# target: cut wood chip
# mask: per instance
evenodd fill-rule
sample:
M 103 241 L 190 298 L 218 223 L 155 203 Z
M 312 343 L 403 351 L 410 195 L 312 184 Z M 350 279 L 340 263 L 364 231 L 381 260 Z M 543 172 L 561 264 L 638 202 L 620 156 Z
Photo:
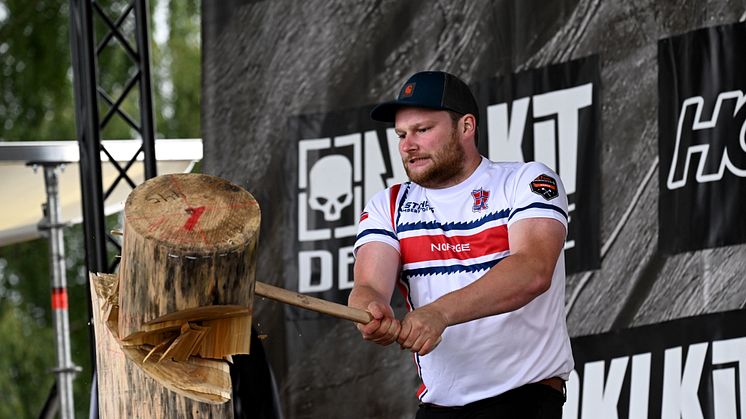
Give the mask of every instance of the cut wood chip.
M 179 336 L 175 339 L 164 353 L 160 357 L 159 362 L 169 358 L 175 361 L 182 362 L 186 361 L 195 351 L 209 328 L 184 323 L 181 328 Z
M 220 404 L 230 400 L 232 388 L 229 369 L 230 355 L 216 356 L 212 359 L 203 359 L 196 355 L 202 350 L 206 337 L 211 335 L 215 337 L 219 333 L 227 333 L 242 325 L 248 319 L 250 332 L 250 316 L 237 317 L 209 320 L 203 325 L 181 321 L 181 326 L 170 325 L 162 329 L 133 334 L 128 341 L 119 340 L 117 336 L 118 306 L 110 304 L 115 300 L 116 287 L 111 286 L 117 282 L 116 275 L 91 273 L 90 278 L 102 312 L 106 327 L 119 346 L 123 354 L 149 376 L 173 392 L 197 401 L 213 404 Z M 232 337 L 226 340 L 227 345 L 232 347 L 244 345 L 248 349 L 248 344 L 241 338 Z M 213 353 L 220 353 L 226 345 L 212 344 L 207 348 L 216 348 Z M 230 309 L 226 312 L 235 313 L 235 309 Z M 216 324 L 218 331 L 213 331 Z
M 161 362 L 144 362 L 147 352 L 138 348 L 123 348 L 124 354 L 147 374 L 165 387 L 179 394 L 202 402 L 214 404 L 224 403 L 230 399 L 232 390 L 228 364 L 224 361 L 210 360 L 193 357 L 187 362 L 177 362 L 166 358 Z
M 147 354 L 143 360 L 143 363 L 148 361 L 148 359 L 155 354 L 164 352 L 171 344 L 175 340 L 175 336 L 171 339 L 163 340 L 152 348 Z M 147 348 L 147 345 L 141 345 L 139 349 Z
M 158 324 L 167 322 L 188 320 L 192 321 L 201 320 L 206 320 L 244 316 L 251 314 L 251 309 L 247 307 L 235 305 L 211 305 L 191 308 L 170 313 L 144 323 L 142 330 L 152 330 L 155 328 L 159 328 Z
M 201 323 L 208 328 L 208 332 L 197 349 L 197 354 L 204 358 L 210 358 L 219 359 L 231 356 L 237 354 L 246 354 L 250 353 L 251 316 L 244 315 L 244 316 L 225 319 L 208 320 Z

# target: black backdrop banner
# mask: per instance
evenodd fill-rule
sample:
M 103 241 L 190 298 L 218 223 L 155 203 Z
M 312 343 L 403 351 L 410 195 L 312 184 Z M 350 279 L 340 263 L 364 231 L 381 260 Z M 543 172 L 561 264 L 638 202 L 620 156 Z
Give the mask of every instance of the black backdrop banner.
M 740 23 L 703 29 L 659 41 L 658 48 L 659 70 L 659 150 L 660 160 L 659 247 L 667 254 L 742 243 L 746 240 L 746 142 L 744 136 L 746 116 L 744 89 L 746 85 L 746 57 L 743 53 L 746 42 L 746 24 Z
M 678 1 L 610 2 L 562 0 L 435 2 L 425 0 L 376 2 L 228 0 L 202 3 L 202 131 L 205 150 L 202 170 L 244 186 L 260 201 L 263 217 L 257 265 L 257 279 L 297 290 L 299 251 L 307 267 L 304 286 L 312 295 L 344 302 L 350 276 L 339 279 L 340 264 L 349 270 L 343 249 L 352 243 L 343 230 L 355 203 L 340 209 L 340 220 L 326 221 L 323 212 L 309 207 L 308 172 L 305 187 L 297 185 L 299 142 L 376 131 L 377 147 L 365 140 L 371 156 L 385 149 L 387 135 L 368 125 L 367 112 L 354 109 L 394 97 L 397 83 L 424 66 L 448 70 L 460 75 L 474 87 L 494 76 L 504 81 L 502 93 L 481 91 L 482 119 L 487 125 L 487 105 L 508 104 L 507 121 L 517 120 L 525 97 L 532 106 L 544 80 L 529 83 L 529 73 L 541 78 L 545 68 L 509 76 L 513 72 L 597 54 L 602 86 L 593 81 L 592 103 L 603 118 L 596 120 L 597 137 L 589 158 L 578 143 L 578 182 L 601 179 L 602 200 L 610 210 L 590 209 L 591 220 L 599 216 L 602 225 L 590 238 L 597 241 L 601 231 L 612 232 L 628 198 L 634 197 L 653 163 L 659 168 L 658 111 L 664 105 L 677 112 L 685 95 L 673 107 L 662 102 L 675 100 L 671 94 L 657 95 L 659 64 L 655 51 L 658 40 L 703 27 L 738 22 L 744 13 L 732 0 Z M 382 349 L 363 341 L 350 322 L 303 317 L 285 305 L 257 298 L 254 320 L 276 377 L 285 415 L 292 419 L 333 418 L 386 418 L 415 417 L 416 399 L 408 388 L 419 385 L 412 357 L 390 347 Z M 570 334 L 609 330 L 612 325 L 628 322 L 648 324 L 698 312 L 737 308 L 746 298 L 746 287 L 742 286 L 746 263 L 735 246 L 662 259 L 657 241 L 659 191 L 646 188 L 594 279 L 582 290 L 567 319 Z M 527 107 L 520 148 L 533 146 L 533 131 L 549 130 L 551 124 Z M 319 143 L 305 143 L 306 170 L 333 151 Z M 740 75 L 743 69 L 727 62 L 697 58 L 678 61 L 684 66 L 709 65 Z M 579 204 L 586 189 L 577 185 L 571 224 L 592 227 Z M 391 174 L 365 176 L 353 186 L 383 185 L 397 167 L 391 167 Z M 307 217 L 302 243 L 297 240 L 299 204 Z M 353 167 L 354 145 L 335 144 Z M 290 121 L 308 113 L 307 124 L 291 129 Z M 483 153 L 488 154 L 487 131 L 493 129 L 480 127 Z M 717 93 L 703 106 L 704 118 L 712 112 Z M 582 86 L 586 80 L 558 81 L 567 88 Z M 361 163 L 385 164 L 383 158 L 370 157 Z M 664 82 L 674 85 L 673 70 L 667 70 Z M 501 153 L 489 156 L 503 161 L 512 157 Z M 670 117 L 670 132 L 675 133 L 676 116 Z M 717 286 L 696 279 L 706 274 Z M 558 170 L 567 184 L 565 167 L 559 163 Z M 678 237 L 666 233 L 663 245 Z M 338 158 L 323 162 L 345 166 Z M 679 234 L 693 225 L 681 223 Z M 580 117 L 592 108 L 582 107 Z M 588 163 L 599 169 L 586 171 Z
M 594 55 L 588 57 L 480 82 L 475 86 L 478 102 L 483 106 L 479 129 L 481 153 L 496 161 L 540 161 L 556 171 L 561 177 L 568 195 L 569 215 L 568 237 L 565 245 L 566 271 L 570 274 L 600 267 L 600 184 L 599 157 L 601 109 L 600 94 L 601 90 L 598 57 Z
M 746 322 L 746 309 L 687 318 L 596 335 L 575 338 L 571 340 L 576 367 L 568 382 L 568 399 L 565 405 L 563 419 L 628 418 L 653 419 L 707 418 L 718 419 L 743 418 L 746 398 L 746 334 L 742 325 Z

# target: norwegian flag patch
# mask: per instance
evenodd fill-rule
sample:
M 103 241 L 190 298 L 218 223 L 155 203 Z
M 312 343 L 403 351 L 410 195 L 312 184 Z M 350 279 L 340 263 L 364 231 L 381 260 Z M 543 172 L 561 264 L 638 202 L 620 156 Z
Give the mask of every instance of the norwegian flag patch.
M 361 222 L 368 218 L 368 213 L 369 212 L 365 211 L 361 213 L 359 220 L 359 222 Z
M 480 188 L 472 191 L 471 194 L 473 201 L 472 212 L 480 212 L 488 208 L 488 202 L 491 191 Z
M 530 183 L 530 187 L 531 191 L 545 198 L 547 200 L 555 199 L 558 195 L 557 181 L 554 178 L 545 174 L 540 175 Z

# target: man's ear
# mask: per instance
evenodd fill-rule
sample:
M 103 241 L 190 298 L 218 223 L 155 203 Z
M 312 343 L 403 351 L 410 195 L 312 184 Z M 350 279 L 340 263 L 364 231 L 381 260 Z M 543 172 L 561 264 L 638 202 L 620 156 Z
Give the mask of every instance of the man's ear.
M 469 114 L 466 114 L 463 118 L 463 133 L 465 134 L 470 131 L 474 131 L 476 128 L 476 121 L 473 115 Z

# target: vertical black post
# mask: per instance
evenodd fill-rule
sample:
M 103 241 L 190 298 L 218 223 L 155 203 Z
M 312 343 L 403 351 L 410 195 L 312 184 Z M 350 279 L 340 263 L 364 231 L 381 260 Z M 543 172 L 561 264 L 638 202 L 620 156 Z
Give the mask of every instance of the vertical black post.
M 101 152 L 110 156 L 101 139 L 101 131 L 114 114 L 119 115 L 132 129 L 141 135 L 145 179 L 156 176 L 155 130 L 151 80 L 147 0 L 132 0 L 122 13 L 119 19 L 111 19 L 101 5 L 92 0 L 70 0 L 70 29 L 77 138 L 79 143 L 81 184 L 87 268 L 89 272 L 112 272 L 117 263 L 108 264 L 107 241 L 117 246 L 116 242 L 108 236 L 104 212 L 105 190 L 102 183 Z M 127 52 L 136 67 L 139 86 L 140 121 L 138 125 L 121 107 L 129 90 L 125 90 L 118 99 L 111 98 L 105 88 L 99 85 L 97 58 L 103 48 L 111 47 L 116 40 Z M 90 417 L 98 418 L 98 402 L 95 384 L 96 355 L 95 350 L 95 337 L 92 323 L 92 305 L 89 297 L 88 305 L 89 331 L 91 346 L 91 362 L 94 371 Z M 121 24 L 134 9 L 135 19 L 135 36 L 137 44 L 137 53 L 131 54 L 134 50 L 127 40 L 132 38 L 122 33 L 122 29 L 129 28 Z M 126 172 L 138 158 L 139 150 L 129 160 L 123 169 L 117 162 L 112 162 L 119 174 L 111 185 L 115 185 L 123 179 L 135 187 Z M 97 15 L 109 30 L 109 34 L 103 37 L 99 47 L 95 43 L 93 18 Z M 105 121 L 101 121 L 99 113 L 99 97 L 110 107 Z M 90 283 L 87 288 L 90 297 Z
M 90 272 L 105 272 L 107 265 L 107 257 L 105 237 L 106 230 L 103 207 L 103 193 L 100 152 L 101 144 L 96 86 L 96 59 L 94 46 L 91 9 L 90 0 L 70 0 L 72 59 L 74 76 L 73 81 L 75 101 L 76 128 L 80 151 L 81 186 L 84 221 L 84 231 L 86 243 L 86 263 Z
M 148 21 L 148 0 L 135 0 L 136 38 L 139 56 L 140 86 L 140 96 L 141 134 L 143 143 L 145 180 L 156 176 L 155 130 L 155 126 L 153 114 L 153 106 L 151 82 L 151 72 L 149 48 L 150 41 Z
M 98 108 L 96 97 L 96 67 L 93 40 L 93 31 L 91 19 L 91 6 L 89 0 L 70 0 L 70 40 L 71 44 L 75 106 L 76 129 L 80 152 L 80 172 L 86 255 L 86 264 L 88 271 L 100 272 L 107 268 L 106 258 L 105 223 L 103 207 L 103 193 L 100 154 L 100 138 Z M 90 283 L 86 282 L 90 348 L 90 354 L 93 379 L 96 374 L 95 336 L 92 318 L 92 304 L 90 298 Z M 92 387 L 90 417 L 98 418 L 97 399 L 97 389 Z

